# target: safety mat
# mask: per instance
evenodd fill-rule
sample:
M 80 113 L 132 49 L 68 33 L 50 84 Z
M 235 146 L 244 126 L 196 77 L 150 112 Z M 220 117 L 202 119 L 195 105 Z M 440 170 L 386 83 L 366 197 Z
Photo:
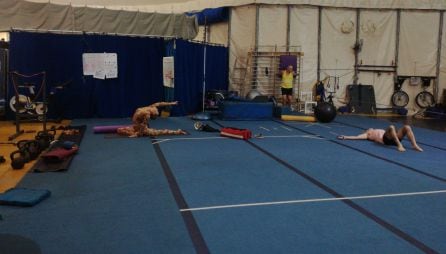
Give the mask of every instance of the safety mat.
M 0 194 L 0 205 L 23 206 L 28 207 L 33 206 L 37 204 L 51 195 L 51 192 L 48 190 L 41 190 L 21 188 L 11 188 L 4 193 Z
M 69 126 L 65 127 L 63 132 L 60 135 L 57 142 L 51 146 L 51 147 L 47 152 L 55 151 L 55 150 L 63 148 L 63 147 L 66 142 L 70 142 L 74 143 L 78 147 L 79 147 L 83 137 L 86 130 L 86 125 L 80 126 Z M 41 157 L 38 160 L 31 169 L 31 172 L 55 172 L 64 171 L 68 170 L 72 160 L 77 153 L 72 153 L 67 156 L 63 157 L 60 161 L 48 161 Z

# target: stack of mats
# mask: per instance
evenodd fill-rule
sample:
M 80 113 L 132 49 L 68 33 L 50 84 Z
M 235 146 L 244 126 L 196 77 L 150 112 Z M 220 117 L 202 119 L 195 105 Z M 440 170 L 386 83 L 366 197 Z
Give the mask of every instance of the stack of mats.
M 72 133 L 73 134 L 62 133 L 59 137 L 57 142 L 53 145 L 50 148 L 47 152 L 44 152 L 37 162 L 34 165 L 31 169 L 31 171 L 36 172 L 51 172 L 64 171 L 68 170 L 72 160 L 76 153 L 67 154 L 70 156 L 64 156 L 63 159 L 58 161 L 45 159 L 44 154 L 50 155 L 58 150 L 62 150 L 64 142 L 71 142 L 79 147 L 82 139 L 86 130 L 86 126 L 69 126 L 64 129 L 67 130 L 79 130 Z M 73 150 L 78 151 L 74 147 Z

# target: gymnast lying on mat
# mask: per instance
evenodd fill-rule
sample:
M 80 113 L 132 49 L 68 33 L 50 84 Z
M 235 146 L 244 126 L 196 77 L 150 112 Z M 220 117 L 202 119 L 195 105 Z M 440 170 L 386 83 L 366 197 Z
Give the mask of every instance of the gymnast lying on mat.
M 405 124 L 401 129 L 397 130 L 394 125 L 390 125 L 387 130 L 379 129 L 374 129 L 370 128 L 363 133 L 356 136 L 343 136 L 345 135 L 338 136 L 338 139 L 343 139 L 358 140 L 358 139 L 374 141 L 375 142 L 386 145 L 397 146 L 398 151 L 403 152 L 406 150 L 401 143 L 401 141 L 406 135 L 411 143 L 414 149 L 420 152 L 424 150 L 420 148 L 416 142 L 414 134 L 410 126 Z
M 157 118 L 159 114 L 158 107 L 177 105 L 179 103 L 177 101 L 173 102 L 158 102 L 153 104 L 149 106 L 138 108 L 135 112 L 132 118 L 133 126 L 121 127 L 116 130 L 119 135 L 125 135 L 131 137 L 153 136 L 164 135 L 183 135 L 188 134 L 183 130 L 179 129 L 177 130 L 161 129 L 157 129 L 149 128 L 148 120 Z

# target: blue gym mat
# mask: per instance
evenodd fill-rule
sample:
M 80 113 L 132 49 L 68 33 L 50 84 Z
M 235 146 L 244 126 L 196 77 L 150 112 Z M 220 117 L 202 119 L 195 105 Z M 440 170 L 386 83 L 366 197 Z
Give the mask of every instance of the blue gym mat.
M 11 188 L 5 192 L 0 194 L 0 205 L 20 206 L 25 207 L 31 207 L 39 203 L 50 196 L 51 192 L 48 190 L 41 190 L 22 188 Z
M 82 153 L 76 156 L 68 172 L 55 174 L 29 174 L 19 186 L 51 190 L 52 198 L 31 209 L 19 210 L 13 207 L 0 207 L 4 219 L 0 223 L 0 233 L 18 234 L 31 239 L 40 245 L 43 253 L 299 253 L 446 253 L 446 222 L 443 217 L 446 212 L 445 151 L 441 142 L 444 138 L 444 133 L 417 128 L 413 129 L 425 152 L 415 152 L 405 140 L 407 152 L 401 153 L 394 148 L 375 144 L 368 141 L 336 140 L 338 134 L 355 135 L 370 127 L 384 128 L 389 122 L 361 117 L 338 116 L 335 121 L 327 124 L 299 122 L 267 121 L 227 121 L 217 120 L 204 122 L 215 128 L 224 126 L 250 129 L 256 137 L 246 141 L 222 137 L 217 133 L 200 132 L 193 129 L 194 121 L 186 117 L 159 118 L 151 123 L 152 128 L 184 129 L 191 135 L 150 138 L 112 138 L 92 133 L 92 126 L 130 123 L 130 119 L 101 119 L 75 120 L 75 124 L 85 124 L 88 128 L 81 147 Z

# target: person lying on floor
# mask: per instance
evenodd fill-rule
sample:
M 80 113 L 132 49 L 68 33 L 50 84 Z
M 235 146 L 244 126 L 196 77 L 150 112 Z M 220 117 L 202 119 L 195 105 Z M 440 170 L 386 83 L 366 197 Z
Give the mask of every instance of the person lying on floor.
M 401 141 L 406 135 L 411 143 L 414 149 L 421 152 L 424 150 L 419 147 L 416 141 L 414 133 L 409 125 L 405 125 L 400 129 L 397 130 L 394 125 L 390 125 L 386 130 L 382 129 L 374 129 L 370 128 L 363 133 L 356 136 L 346 136 L 344 135 L 338 136 L 338 139 L 347 140 L 345 139 L 352 140 L 368 140 L 382 144 L 387 145 L 393 146 L 397 146 L 398 151 L 403 152 L 406 150 L 401 143 Z
M 183 130 L 179 129 L 175 130 L 165 129 L 154 129 L 149 127 L 148 119 L 152 119 L 153 120 L 157 118 L 159 114 L 158 107 L 162 107 L 169 106 L 178 105 L 177 101 L 173 102 L 158 102 L 148 106 L 138 108 L 133 115 L 132 119 L 133 125 L 131 126 L 122 127 L 117 129 L 117 133 L 120 135 L 124 135 L 130 137 L 154 136 L 165 135 L 183 135 L 188 134 Z

